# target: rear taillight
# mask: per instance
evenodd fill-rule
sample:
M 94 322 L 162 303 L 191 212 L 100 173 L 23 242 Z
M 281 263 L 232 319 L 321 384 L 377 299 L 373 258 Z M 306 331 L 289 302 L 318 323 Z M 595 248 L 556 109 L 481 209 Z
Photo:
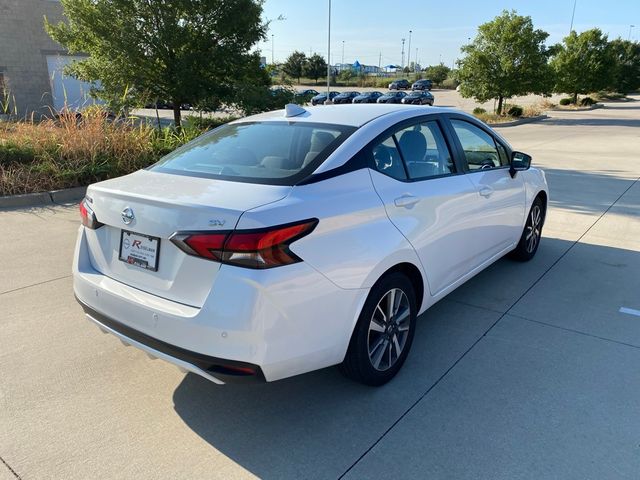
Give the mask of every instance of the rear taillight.
M 263 269 L 286 265 L 302 261 L 288 248 L 291 243 L 311 233 L 318 222 L 317 218 L 300 222 L 255 230 L 244 230 L 209 232 L 178 232 L 171 236 L 171 241 L 187 254 L 197 256 L 222 263 L 249 268 Z
M 91 229 L 96 229 L 104 225 L 98 221 L 94 212 L 89 203 L 89 199 L 85 197 L 79 204 L 79 209 L 81 217 L 81 221 L 84 226 Z

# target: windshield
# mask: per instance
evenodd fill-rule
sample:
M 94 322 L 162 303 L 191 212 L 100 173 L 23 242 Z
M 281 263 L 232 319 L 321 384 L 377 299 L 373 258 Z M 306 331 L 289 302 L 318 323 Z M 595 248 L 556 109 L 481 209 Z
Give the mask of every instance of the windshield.
M 247 182 L 280 185 L 293 185 L 307 176 L 343 142 L 356 129 L 352 127 L 304 122 L 279 122 L 262 122 L 227 124 L 199 137 L 166 156 L 149 169 L 156 171 L 169 173 Z

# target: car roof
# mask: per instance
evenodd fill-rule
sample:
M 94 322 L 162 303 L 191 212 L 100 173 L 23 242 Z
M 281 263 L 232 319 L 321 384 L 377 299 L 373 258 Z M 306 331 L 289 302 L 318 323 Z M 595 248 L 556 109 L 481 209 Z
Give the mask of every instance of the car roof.
M 385 115 L 410 109 L 420 109 L 424 113 L 454 112 L 460 113 L 456 110 L 440 107 L 415 106 L 399 104 L 346 104 L 343 105 L 303 106 L 305 112 L 294 117 L 285 117 L 284 110 L 271 111 L 243 118 L 232 123 L 240 123 L 258 121 L 288 121 L 319 123 L 359 127 L 375 119 Z

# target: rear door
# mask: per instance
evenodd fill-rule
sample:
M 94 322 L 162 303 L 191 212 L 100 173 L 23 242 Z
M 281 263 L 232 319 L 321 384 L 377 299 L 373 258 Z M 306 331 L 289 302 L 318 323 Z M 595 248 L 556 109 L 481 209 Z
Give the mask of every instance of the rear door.
M 475 224 L 473 206 L 477 199 L 477 188 L 454 161 L 452 150 L 443 133 L 443 126 L 439 117 L 433 115 L 401 124 L 377 138 L 364 153 L 371 158 L 373 184 L 384 204 L 389 218 L 415 248 L 426 272 L 431 293 L 435 295 L 469 272 L 477 254 L 472 230 Z

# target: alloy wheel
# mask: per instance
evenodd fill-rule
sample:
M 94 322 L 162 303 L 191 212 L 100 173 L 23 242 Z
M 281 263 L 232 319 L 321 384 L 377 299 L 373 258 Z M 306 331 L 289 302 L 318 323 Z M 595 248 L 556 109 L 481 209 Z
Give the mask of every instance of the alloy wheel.
M 525 239 L 526 243 L 526 250 L 528 254 L 534 252 L 539 242 L 541 231 L 542 212 L 539 205 L 534 205 L 531 211 L 527 222 Z
M 372 366 L 379 371 L 386 371 L 397 362 L 405 347 L 409 333 L 411 313 L 409 300 L 404 291 L 397 287 L 388 291 L 379 301 L 370 320 L 367 343 L 369 358 Z

